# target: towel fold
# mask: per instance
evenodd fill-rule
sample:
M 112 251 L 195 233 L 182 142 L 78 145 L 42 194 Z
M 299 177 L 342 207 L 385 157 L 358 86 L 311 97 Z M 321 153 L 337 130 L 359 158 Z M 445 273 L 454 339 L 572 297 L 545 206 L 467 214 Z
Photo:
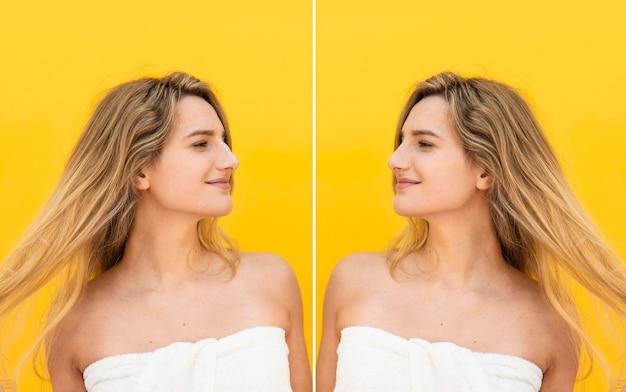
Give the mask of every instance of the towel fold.
M 238 391 L 261 392 L 292 392 L 290 385 L 288 355 L 289 351 L 285 338 L 285 332 L 282 328 L 271 326 L 259 326 L 244 329 L 223 338 L 208 338 L 193 342 L 175 342 L 150 352 L 121 354 L 102 358 L 89 365 L 83 372 L 84 383 L 88 392 L 232 392 Z
M 474 352 L 469 349 L 450 342 L 431 342 L 418 338 L 406 339 L 379 328 L 363 326 L 353 326 L 343 328 L 337 350 L 338 358 L 335 388 L 333 392 L 381 392 L 385 391 L 412 392 L 538 392 L 541 386 L 543 373 L 537 365 L 521 357 L 503 354 Z

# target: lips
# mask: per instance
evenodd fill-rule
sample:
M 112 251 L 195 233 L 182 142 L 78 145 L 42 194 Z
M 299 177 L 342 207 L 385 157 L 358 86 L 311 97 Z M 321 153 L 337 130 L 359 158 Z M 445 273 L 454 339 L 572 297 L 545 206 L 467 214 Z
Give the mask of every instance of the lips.
M 422 182 L 417 181 L 405 180 L 400 180 L 396 182 L 399 183 L 414 184 L 418 184 Z
M 422 182 L 412 180 L 404 179 L 400 180 L 398 180 L 396 184 L 396 189 L 400 190 L 403 189 L 407 188 L 411 186 L 420 184 Z
M 206 182 L 205 181 L 206 184 L 213 185 L 220 188 L 224 190 L 229 190 L 230 188 L 230 184 L 228 180 L 226 179 L 216 179 L 218 180 L 214 180 Z

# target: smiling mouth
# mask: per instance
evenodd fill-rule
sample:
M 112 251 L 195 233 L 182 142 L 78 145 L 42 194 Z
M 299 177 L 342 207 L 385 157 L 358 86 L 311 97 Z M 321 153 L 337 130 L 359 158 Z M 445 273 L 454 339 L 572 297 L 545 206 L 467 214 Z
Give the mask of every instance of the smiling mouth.
M 227 181 L 216 181 L 212 182 L 205 182 L 205 184 L 216 186 L 224 190 L 230 190 L 231 188 L 231 186 L 229 182 Z
M 402 190 L 411 186 L 420 184 L 422 182 L 413 182 L 407 181 L 403 181 L 401 182 L 397 182 L 395 188 L 398 190 Z

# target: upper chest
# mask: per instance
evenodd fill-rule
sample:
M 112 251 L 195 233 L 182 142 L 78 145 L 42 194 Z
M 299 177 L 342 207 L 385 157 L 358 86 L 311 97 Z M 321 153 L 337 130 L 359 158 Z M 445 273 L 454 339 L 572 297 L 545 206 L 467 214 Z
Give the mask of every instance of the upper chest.
M 250 288 L 244 291 L 238 283 L 221 287 L 193 288 L 181 289 L 166 293 L 153 293 L 149 295 L 121 297 L 95 304 L 89 311 L 81 331 L 81 344 L 77 345 L 76 359 L 81 369 L 101 358 L 124 353 L 150 352 L 174 342 L 195 342 L 209 337 L 220 338 L 251 326 L 270 325 L 287 328 L 288 316 L 285 309 L 263 290 Z
M 518 356 L 528 359 L 538 364 L 543 368 L 547 368 L 550 356 L 548 349 L 537 342 L 541 340 L 542 326 L 531 305 L 523 301 L 513 300 L 507 295 L 497 296 L 486 296 L 482 294 L 451 290 L 434 290 L 402 286 L 382 285 L 379 289 L 361 293 L 343 306 L 337 314 L 337 330 L 353 325 L 360 325 L 377 327 L 406 338 L 418 338 L 432 342 L 452 342 L 476 352 L 485 352 L 500 353 Z

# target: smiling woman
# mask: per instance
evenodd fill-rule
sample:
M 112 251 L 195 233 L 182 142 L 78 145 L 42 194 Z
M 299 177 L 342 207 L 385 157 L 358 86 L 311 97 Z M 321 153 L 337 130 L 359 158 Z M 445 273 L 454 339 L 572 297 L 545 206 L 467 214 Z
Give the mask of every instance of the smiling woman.
M 214 93 L 205 82 L 181 71 L 158 78 L 145 78 L 127 82 L 113 88 L 98 105 L 76 145 L 50 201 L 0 266 L 0 319 L 4 317 L 56 277 L 63 281 L 48 313 L 45 326 L 24 358 L 45 348 L 53 389 L 65 391 L 216 391 L 246 390 L 253 387 L 258 391 L 310 391 L 310 377 L 303 333 L 301 295 L 294 273 L 285 260 L 273 254 L 240 252 L 235 243 L 217 225 L 218 218 L 232 211 L 233 174 L 240 164 L 232 151 L 232 141 L 226 117 Z M 6 391 L 16 389 L 15 380 L 7 380 Z
M 626 268 L 616 252 L 606 243 L 593 222 L 576 201 L 547 139 L 526 103 L 514 89 L 500 82 L 479 77 L 467 78 L 446 71 L 419 82 L 402 111 L 394 138 L 395 148 L 387 162 L 392 174 L 394 211 L 408 220 L 407 228 L 391 242 L 386 252 L 352 254 L 334 268 L 325 296 L 323 328 L 317 373 L 319 392 L 370 391 L 426 391 L 571 392 L 575 384 L 582 347 L 591 360 L 603 358 L 582 327 L 576 302 L 565 279 L 573 279 L 621 317 L 626 319 Z M 621 385 L 607 366 L 613 391 Z

